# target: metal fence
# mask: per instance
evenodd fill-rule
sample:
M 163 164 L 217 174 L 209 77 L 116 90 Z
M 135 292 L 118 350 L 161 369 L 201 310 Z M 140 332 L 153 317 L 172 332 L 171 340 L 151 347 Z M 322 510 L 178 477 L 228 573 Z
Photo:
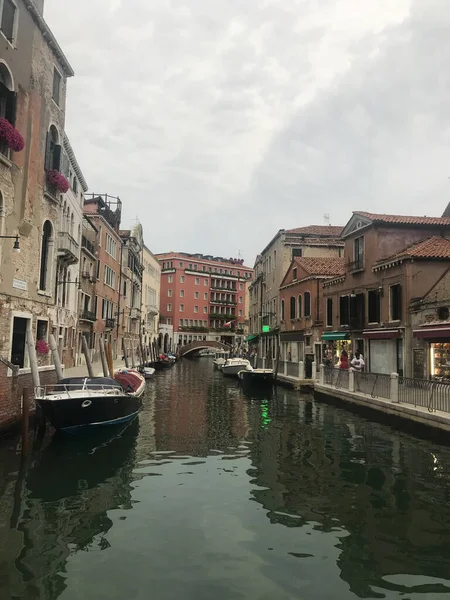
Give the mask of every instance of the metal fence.
M 355 371 L 354 374 L 355 388 L 355 392 L 359 392 L 370 395 L 374 398 L 379 397 L 387 399 L 390 399 L 391 395 L 391 379 L 390 375 L 374 373 L 367 373 Z
M 299 374 L 299 364 L 300 363 L 296 362 L 287 361 L 287 374 L 288 376 L 298 378 Z
M 450 412 L 450 384 L 438 381 L 417 379 L 403 377 L 399 377 L 399 402 L 407 403 L 416 406 L 426 407 L 431 412 L 437 410 L 446 412 Z
M 343 389 L 348 390 L 349 386 L 349 371 L 342 369 L 337 369 L 333 367 L 324 367 L 324 378 L 325 385 L 329 385 L 334 387 L 337 389 Z

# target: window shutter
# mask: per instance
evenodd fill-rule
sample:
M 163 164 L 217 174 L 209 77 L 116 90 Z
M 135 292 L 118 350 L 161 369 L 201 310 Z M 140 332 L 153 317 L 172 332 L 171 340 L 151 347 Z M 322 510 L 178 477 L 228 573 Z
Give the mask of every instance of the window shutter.
M 49 170 L 53 168 L 53 166 L 51 163 L 51 137 L 49 132 L 47 132 L 46 137 L 45 161 L 45 170 Z
M 69 178 L 70 164 L 69 160 L 66 154 L 64 152 L 62 155 L 62 163 L 61 172 L 68 178 Z
M 15 126 L 16 120 L 16 116 L 17 94 L 13 91 L 8 91 L 6 102 L 5 118 L 11 123 L 11 125 Z
M 62 149 L 60 145 L 56 145 L 54 146 L 53 159 L 53 163 L 52 168 L 57 169 L 55 170 L 61 171 L 61 163 Z

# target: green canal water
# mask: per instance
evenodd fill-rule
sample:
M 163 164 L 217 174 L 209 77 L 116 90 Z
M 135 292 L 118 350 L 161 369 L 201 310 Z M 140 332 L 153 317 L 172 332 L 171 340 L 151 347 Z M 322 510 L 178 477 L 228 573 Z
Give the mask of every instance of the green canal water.
M 436 441 L 416 437 L 329 404 L 280 388 L 272 395 L 244 394 L 235 380 L 228 380 L 213 369 L 209 358 L 181 362 L 168 372 L 158 373 L 149 386 L 140 418 L 120 432 L 66 439 L 45 437 L 24 464 L 20 462 L 18 439 L 0 440 L 0 599 L 53 600 L 176 600 L 295 600 L 364 598 L 419 599 L 450 598 L 450 448 Z

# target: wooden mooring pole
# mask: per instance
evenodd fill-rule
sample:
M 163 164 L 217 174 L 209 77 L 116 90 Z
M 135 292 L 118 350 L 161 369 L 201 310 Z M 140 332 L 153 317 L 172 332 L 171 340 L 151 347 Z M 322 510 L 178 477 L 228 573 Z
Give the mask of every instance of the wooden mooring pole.
M 57 382 L 64 378 L 63 371 L 61 361 L 59 355 L 57 346 L 56 341 L 53 335 L 54 334 L 50 334 L 49 339 L 49 343 L 55 368 L 57 378 Z
M 126 368 L 129 368 L 129 364 L 128 360 L 126 344 L 125 339 L 126 338 L 122 337 L 122 347 L 125 365 Z
M 89 354 L 89 350 L 86 338 L 84 334 L 82 336 L 82 348 L 86 363 L 89 378 L 93 378 L 94 376 L 92 365 Z
M 29 423 L 30 401 L 30 391 L 28 387 L 24 387 L 22 393 L 22 455 L 25 456 L 28 454 L 29 448 Z
M 102 364 L 103 372 L 104 377 L 109 377 L 108 366 L 106 356 L 105 344 L 103 339 L 101 336 L 99 339 L 99 347 L 101 360 Z

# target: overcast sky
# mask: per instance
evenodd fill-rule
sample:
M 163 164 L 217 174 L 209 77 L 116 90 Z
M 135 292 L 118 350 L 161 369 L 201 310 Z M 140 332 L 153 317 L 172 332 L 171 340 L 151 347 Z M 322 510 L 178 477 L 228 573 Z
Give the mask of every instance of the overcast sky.
M 66 128 L 91 191 L 118 194 L 124 203 L 124 226 L 130 226 L 137 217 L 142 222 L 147 245 L 155 252 L 179 250 L 237 256 L 239 251 L 249 266 L 278 229 L 323 223 L 327 213 L 333 225 L 346 224 L 353 209 L 405 214 L 440 215 L 450 199 L 450 19 L 449 0 L 78 0 L 74 2 L 46 0 L 45 17 L 77 73 L 69 83 Z

